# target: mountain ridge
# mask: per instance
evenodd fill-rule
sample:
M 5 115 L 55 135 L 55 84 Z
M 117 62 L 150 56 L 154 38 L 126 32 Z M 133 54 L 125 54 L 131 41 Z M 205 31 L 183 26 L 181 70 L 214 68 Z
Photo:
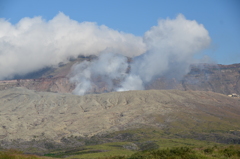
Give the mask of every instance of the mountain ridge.
M 174 79 L 176 78 L 160 77 L 155 79 L 146 85 L 146 89 L 164 89 L 193 90 L 210 91 L 224 94 L 226 95 L 234 93 L 240 94 L 240 64 L 224 65 L 201 64 L 199 65 L 191 65 L 191 69 L 187 75 L 186 75 L 180 80 Z M 90 61 L 95 59 L 97 57 L 93 57 L 85 58 L 82 57 L 71 61 L 69 63 L 63 64 L 60 67 L 48 70 L 42 74 L 40 73 L 36 79 L 22 79 L 8 80 L 0 81 L 0 90 L 16 87 L 24 87 L 32 90 L 52 92 L 65 93 L 70 93 L 75 89 L 75 85 L 69 81 L 69 76 L 68 76 L 71 71 L 71 67 L 76 63 L 81 62 L 85 60 Z M 93 86 L 93 88 L 86 93 L 88 94 L 97 93 L 112 92 L 103 86 Z

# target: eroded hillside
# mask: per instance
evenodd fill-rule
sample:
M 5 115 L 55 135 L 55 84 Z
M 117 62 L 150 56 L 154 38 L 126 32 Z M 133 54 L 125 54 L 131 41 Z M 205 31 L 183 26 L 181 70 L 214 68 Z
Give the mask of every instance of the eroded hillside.
M 0 140 L 20 139 L 29 140 L 35 139 L 50 138 L 57 141 L 64 137 L 71 136 L 91 136 L 98 134 L 107 133 L 122 130 L 149 126 L 171 132 L 178 133 L 191 130 L 198 131 L 221 131 L 240 130 L 240 98 L 233 98 L 223 95 L 211 92 L 193 91 L 165 90 L 132 91 L 124 92 L 116 92 L 94 95 L 77 96 L 69 94 L 64 94 L 41 92 L 37 92 L 23 88 L 15 88 L 0 91 Z
M 234 93 L 240 94 L 240 64 L 226 65 L 218 65 L 202 64 L 200 65 L 192 65 L 189 73 L 181 79 L 177 79 L 169 77 L 160 77 L 150 82 L 146 85 L 146 89 L 153 89 L 166 90 L 170 89 L 187 90 L 191 90 L 210 91 L 219 93 L 227 95 Z M 16 87 L 24 87 L 32 90 L 52 92 L 65 93 L 70 93 L 75 89 L 75 85 L 69 81 L 69 76 L 68 76 L 71 71 L 71 67 L 76 63 L 81 62 L 85 60 L 90 61 L 94 60 L 97 57 L 80 57 L 73 60 L 66 64 L 60 64 L 58 68 L 46 69 L 26 76 L 22 79 L 0 81 L 0 90 Z M 86 93 L 90 94 L 95 93 L 112 92 L 104 84 L 104 82 L 99 81 L 98 84 L 100 85 L 93 85 L 91 90 Z M 100 79 L 92 79 L 97 81 Z
M 192 65 L 191 68 L 190 72 L 180 81 L 173 79 L 163 78 L 163 77 L 158 79 L 154 81 L 148 85 L 148 89 L 169 89 L 190 90 L 210 91 L 228 95 L 229 94 L 234 93 L 240 94 L 240 64 L 226 65 L 212 65 L 207 64 L 203 65 Z

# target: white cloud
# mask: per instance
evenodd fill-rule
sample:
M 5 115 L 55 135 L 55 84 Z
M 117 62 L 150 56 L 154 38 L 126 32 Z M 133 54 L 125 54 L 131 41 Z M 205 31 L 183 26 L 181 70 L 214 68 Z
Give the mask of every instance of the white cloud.
M 15 26 L 3 19 L 0 19 L 0 79 L 10 78 L 17 74 L 22 75 L 35 71 L 48 66 L 56 65 L 60 62 L 65 62 L 70 57 L 75 57 L 80 54 L 85 55 L 96 55 L 105 50 L 111 50 L 111 52 L 117 52 L 123 55 L 132 57 L 133 56 L 139 55 L 145 52 L 145 45 L 140 37 L 135 36 L 131 34 L 128 34 L 111 29 L 103 25 L 99 27 L 96 23 L 88 22 L 84 22 L 80 23 L 71 19 L 62 13 L 60 13 L 50 21 L 46 21 L 40 17 L 28 18 L 22 18 Z
M 101 54 L 98 59 L 93 62 L 84 62 L 74 66 L 71 75 L 71 82 L 75 83 L 77 86 L 73 93 L 82 95 L 89 91 L 94 87 L 104 83 L 108 90 L 114 91 L 119 91 L 143 89 L 146 84 L 155 78 L 163 75 L 169 77 L 180 78 L 188 72 L 189 66 L 193 61 L 193 56 L 209 46 L 211 40 L 206 29 L 200 24 L 193 20 L 187 20 L 181 13 L 174 19 L 162 19 L 158 21 L 158 25 L 151 28 L 147 31 L 143 37 L 139 37 L 111 29 L 103 25 L 99 27 L 96 23 L 88 22 L 84 22 L 80 23 L 71 19 L 62 13 L 60 13 L 51 20 L 46 21 L 40 17 L 28 18 L 22 18 L 15 26 L 3 19 L 0 19 L 0 79 L 10 78 L 16 75 L 23 75 L 50 66 L 56 65 L 60 62 L 65 62 L 71 57 L 75 57 L 79 55 L 97 55 Z M 125 56 L 133 57 L 133 62 L 129 64 Z M 129 74 L 125 73 L 131 68 Z

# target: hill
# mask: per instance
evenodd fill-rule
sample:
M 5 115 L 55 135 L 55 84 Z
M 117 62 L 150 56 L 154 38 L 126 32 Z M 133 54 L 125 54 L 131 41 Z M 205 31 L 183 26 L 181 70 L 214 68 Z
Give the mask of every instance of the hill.
M 7 141 L 20 139 L 28 141 L 33 140 L 39 140 L 45 138 L 52 139 L 59 142 L 63 137 L 73 136 L 90 137 L 98 134 L 103 134 L 130 129 L 134 129 L 146 127 L 155 128 L 169 134 L 187 134 L 191 132 L 199 133 L 217 131 L 221 132 L 240 131 L 240 99 L 229 97 L 224 95 L 211 92 L 197 91 L 163 90 L 132 91 L 124 92 L 116 92 L 81 96 L 77 96 L 70 94 L 62 94 L 46 92 L 37 92 L 19 87 L 0 91 L 0 134 L 0 139 Z

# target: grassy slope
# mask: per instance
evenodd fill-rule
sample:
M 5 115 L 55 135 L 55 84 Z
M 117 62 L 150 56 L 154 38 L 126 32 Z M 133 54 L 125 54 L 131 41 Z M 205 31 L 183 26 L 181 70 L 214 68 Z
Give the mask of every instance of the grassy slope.
M 20 151 L 11 149 L 10 150 L 0 151 L 0 158 L 3 159 L 52 159 L 48 157 L 37 156 L 35 155 L 30 155 L 24 154 Z
M 199 140 L 187 138 L 178 137 L 177 135 L 170 134 L 166 134 L 165 132 L 154 129 L 149 128 L 147 129 L 140 129 L 126 130 L 112 133 L 107 135 L 100 138 L 92 138 L 92 142 L 100 142 L 102 141 L 107 143 L 98 144 L 94 145 L 84 146 L 84 149 L 80 150 L 76 149 L 72 151 L 56 151 L 46 156 L 57 157 L 66 157 L 67 159 L 78 158 L 80 159 L 83 158 L 85 159 L 106 157 L 113 156 L 121 156 L 123 155 L 128 157 L 134 154 L 143 150 L 147 150 L 154 149 L 164 150 L 168 148 L 172 149 L 182 147 L 188 147 L 195 150 L 199 149 L 202 150 L 195 153 L 204 153 L 199 156 L 209 155 L 202 152 L 205 149 L 212 147 L 217 147 L 221 148 L 227 145 L 226 144 L 222 144 L 211 141 L 205 140 Z M 108 138 L 111 142 L 106 142 Z M 221 157 L 221 154 L 217 155 Z
M 72 153 L 66 153 L 61 156 L 52 156 L 55 157 L 63 157 L 69 159 L 92 159 L 96 158 L 111 159 L 126 158 L 132 159 L 137 158 L 135 159 L 144 158 L 153 159 L 162 157 L 163 158 L 180 158 L 184 159 L 191 158 L 198 158 L 215 159 L 220 158 L 225 159 L 229 158 L 238 159 L 240 158 L 240 145 L 229 145 L 217 144 L 212 142 L 200 141 L 188 139 L 162 139 L 156 142 L 161 145 L 162 145 L 159 149 L 143 151 L 139 151 L 127 150 L 122 147 L 124 145 L 129 144 L 129 142 L 113 143 L 109 143 L 100 145 L 88 146 L 87 149 L 89 150 L 80 151 Z
M 160 159 L 209 159 L 239 159 L 240 157 L 240 146 L 238 145 L 232 145 L 230 146 L 220 147 L 218 146 L 197 148 L 184 147 L 180 147 L 168 149 L 157 150 L 140 152 L 134 154 L 130 156 L 120 156 L 106 157 L 101 159 Z
M 128 151 L 119 149 L 124 143 L 114 143 L 110 144 L 105 144 L 96 146 L 88 147 L 94 149 L 103 149 L 109 152 L 104 152 L 85 154 L 83 153 L 81 156 L 80 154 L 67 157 L 65 156 L 68 159 L 86 159 L 90 158 L 95 159 L 93 158 L 104 159 L 160 159 L 214 159 L 240 159 L 240 145 L 216 145 L 212 146 L 211 144 L 207 146 L 203 143 L 206 146 L 191 146 L 185 147 L 187 146 L 180 147 L 176 146 L 169 148 L 162 148 L 154 150 L 142 151 L 136 152 L 138 151 Z M 6 151 L 0 151 L 0 158 L 3 159 L 50 159 L 50 157 L 43 157 L 32 155 L 25 155 L 18 151 L 12 150 Z
M 209 128 L 204 130 L 199 127 L 199 130 L 196 129 L 193 134 L 177 124 L 173 124 L 173 125 L 166 129 L 159 129 L 148 127 L 144 127 L 140 129 L 131 129 L 119 131 L 104 135 L 100 136 L 95 136 L 91 138 L 84 141 L 86 145 L 78 147 L 54 150 L 49 151 L 45 156 L 48 157 L 73 159 L 80 159 L 101 158 L 112 159 L 108 156 L 118 156 L 115 158 L 119 158 L 119 156 L 126 156 L 124 158 L 139 158 L 139 155 L 144 157 L 153 155 L 150 153 L 158 153 L 162 154 L 175 155 L 169 150 L 165 150 L 168 148 L 173 149 L 173 151 L 178 151 L 174 148 L 184 147 L 188 147 L 192 150 L 184 155 L 189 155 L 196 158 L 204 158 L 208 159 L 221 158 L 229 158 L 222 152 L 225 151 L 227 145 L 223 143 L 232 143 L 230 142 L 225 142 L 225 138 L 227 139 L 232 137 L 232 135 L 238 132 L 227 131 L 226 127 L 216 129 L 216 127 Z M 234 151 L 228 148 L 225 153 L 233 153 L 235 154 L 230 154 L 232 158 L 240 158 L 235 150 L 240 148 L 240 146 L 238 145 L 233 147 Z M 20 154 L 16 154 L 21 158 L 14 158 L 15 154 L 10 158 L 5 159 L 40 159 L 40 157 L 30 156 L 31 158 L 28 156 Z M 80 140 L 80 139 L 73 137 L 69 137 L 70 140 Z M 213 148 L 214 151 L 210 153 L 204 151 L 212 151 Z M 183 131 L 178 131 L 181 127 Z M 147 150 L 147 152 L 140 152 L 144 150 Z M 155 150 L 164 150 L 159 152 Z M 156 151 L 148 151 L 152 149 Z M 234 137 L 240 137 L 239 135 Z M 220 135 L 221 139 L 218 139 Z
M 87 147 L 93 150 L 106 150 L 106 152 L 93 153 L 77 155 L 67 157 L 68 159 L 75 158 L 84 158 L 88 159 L 93 158 L 98 158 L 102 157 L 115 156 L 120 155 L 129 156 L 137 152 L 136 150 L 127 150 L 123 148 L 123 145 L 127 145 L 132 144 L 129 142 L 124 142 L 120 143 L 110 143 L 99 145 L 91 146 Z M 173 147 L 189 146 L 193 147 L 196 146 L 200 146 L 215 145 L 215 143 L 209 142 L 200 141 L 188 139 L 161 139 L 159 140 L 155 140 L 157 144 L 157 145 L 161 145 L 160 148 L 160 149 L 164 149 L 168 147 L 174 148 Z

